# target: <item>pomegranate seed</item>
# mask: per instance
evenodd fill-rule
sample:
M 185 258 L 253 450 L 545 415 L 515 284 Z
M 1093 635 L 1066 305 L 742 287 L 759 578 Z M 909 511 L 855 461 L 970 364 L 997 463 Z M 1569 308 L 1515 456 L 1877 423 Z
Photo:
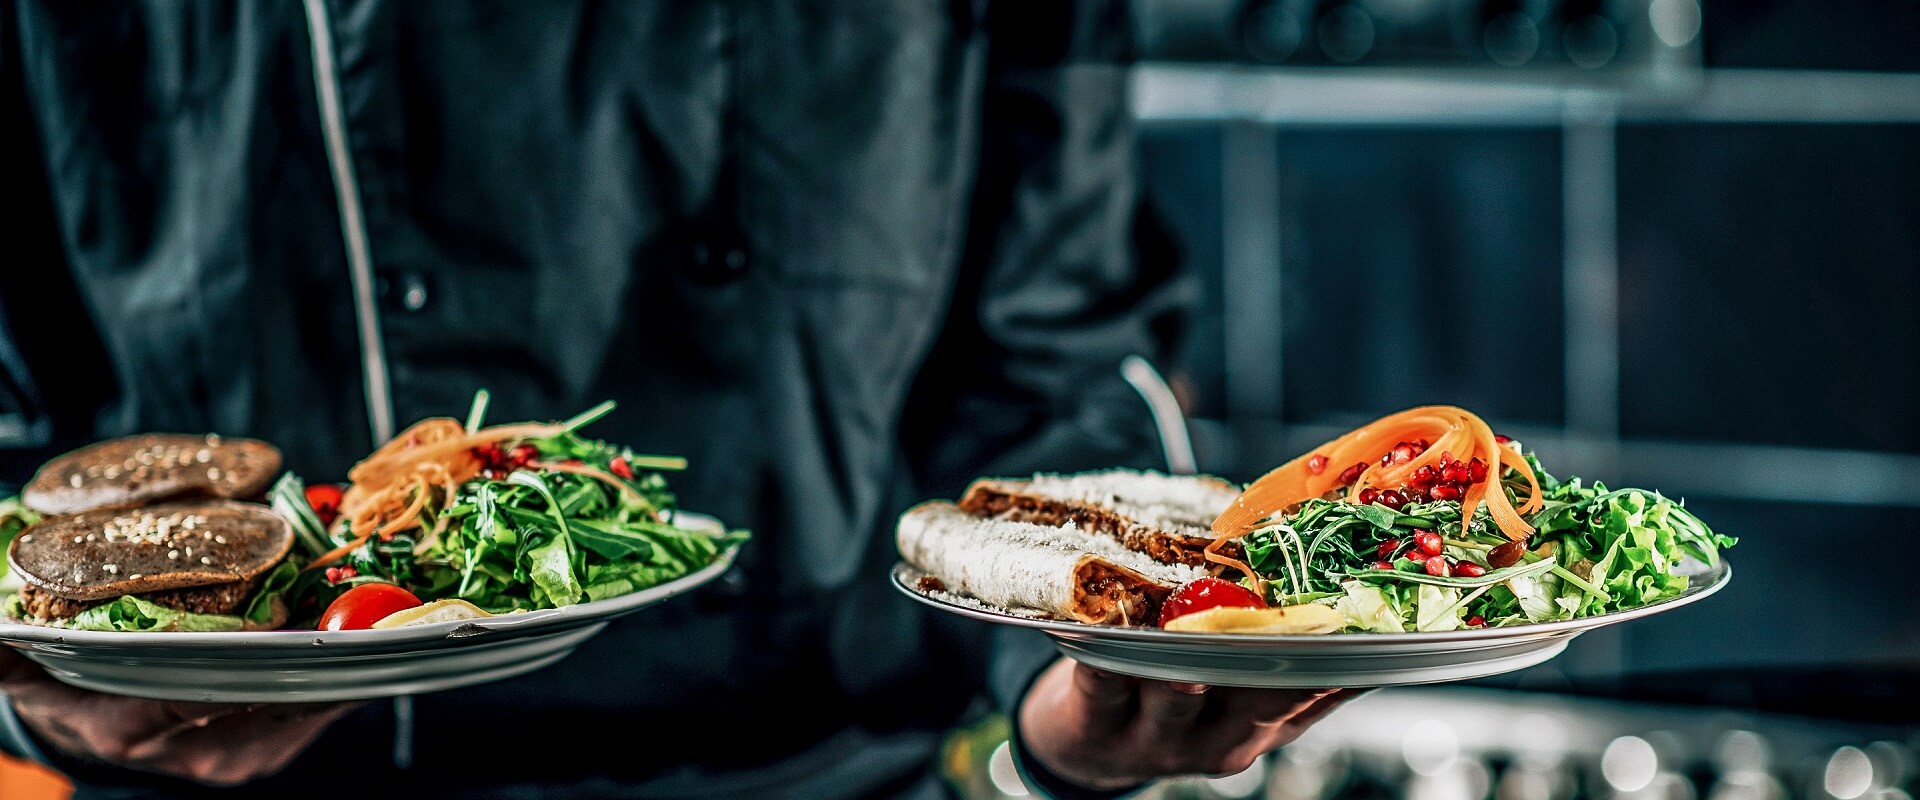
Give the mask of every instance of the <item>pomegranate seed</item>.
M 1394 568 L 1392 562 L 1384 560 L 1373 562 L 1372 568 L 1378 570 L 1391 570 Z
M 330 567 L 325 570 L 325 577 L 329 584 L 337 584 L 340 580 L 340 569 L 337 567 Z
M 1381 559 L 1389 559 L 1399 548 L 1401 544 L 1400 540 L 1396 538 L 1390 538 L 1380 543 L 1377 548 L 1377 557 Z
M 483 470 L 484 477 L 493 480 L 502 480 L 505 476 L 501 470 L 490 468 Z
M 1397 511 L 1407 504 L 1407 498 L 1400 492 L 1396 490 L 1387 490 L 1379 494 L 1379 499 L 1382 504 Z
M 1367 505 L 1373 504 L 1378 498 L 1380 494 L 1378 490 L 1372 487 L 1362 489 L 1359 495 L 1360 504 Z
M 1453 462 L 1454 460 L 1451 451 L 1443 451 L 1440 462 L 1443 467 Z
M 1344 486 L 1350 485 L 1357 481 L 1360 476 L 1366 468 L 1364 461 L 1353 465 L 1342 472 L 1339 477 L 1339 485 Z
M 511 462 L 517 465 L 523 465 L 532 461 L 539 456 L 538 448 L 530 444 L 522 444 L 514 447 L 511 456 Z
M 1454 574 L 1458 576 L 1471 578 L 1484 576 L 1487 573 L 1485 568 L 1475 563 L 1462 561 L 1454 566 Z
M 632 479 L 634 475 L 633 471 L 624 456 L 614 458 L 610 463 L 609 470 L 615 475 L 623 479 Z
M 1441 555 L 1445 546 L 1441 537 L 1432 531 L 1416 531 L 1413 538 L 1417 549 L 1428 557 Z
M 1462 491 L 1456 486 L 1452 484 L 1441 484 L 1433 487 L 1430 491 L 1430 495 L 1434 500 L 1447 501 L 1458 501 L 1463 495 Z
M 1486 480 L 1489 472 L 1489 468 L 1486 462 L 1478 458 L 1474 458 L 1469 463 L 1469 469 L 1471 482 L 1476 483 Z
M 1450 577 L 1450 571 L 1449 566 L 1444 556 L 1433 556 L 1425 560 L 1423 566 L 1426 573 L 1432 576 L 1441 577 Z
M 1452 462 L 1442 472 L 1442 477 L 1445 482 L 1457 484 L 1468 483 L 1472 480 L 1471 470 L 1467 464 L 1460 462 Z
M 1327 467 L 1329 460 L 1327 456 L 1316 454 L 1308 459 L 1306 465 L 1309 472 L 1316 475 L 1323 473 Z
M 1405 463 L 1412 460 L 1415 456 L 1419 454 L 1414 445 L 1410 443 L 1402 442 L 1397 445 L 1393 450 L 1391 454 L 1394 463 Z
M 1379 460 L 1380 466 L 1384 468 L 1391 466 L 1393 463 L 1393 452 L 1390 450 L 1382 455 Z
M 1466 620 L 1466 624 L 1470 627 L 1481 627 L 1485 625 L 1485 619 L 1479 615 L 1473 615 Z
M 1431 465 L 1423 465 L 1414 471 L 1409 478 L 1409 485 L 1423 489 L 1431 487 L 1440 477 Z

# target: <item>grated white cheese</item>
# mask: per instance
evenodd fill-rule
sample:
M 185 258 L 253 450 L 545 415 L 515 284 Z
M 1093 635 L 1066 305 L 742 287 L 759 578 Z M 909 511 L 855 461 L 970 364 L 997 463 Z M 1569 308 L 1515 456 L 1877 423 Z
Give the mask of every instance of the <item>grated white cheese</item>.
M 1231 484 L 1213 479 L 1120 469 L 1065 475 L 1039 474 L 1021 488 L 1023 492 L 1064 502 L 1079 503 L 1109 510 L 1144 527 L 1193 536 L 1209 537 L 1213 520 L 1229 506 L 1239 493 Z

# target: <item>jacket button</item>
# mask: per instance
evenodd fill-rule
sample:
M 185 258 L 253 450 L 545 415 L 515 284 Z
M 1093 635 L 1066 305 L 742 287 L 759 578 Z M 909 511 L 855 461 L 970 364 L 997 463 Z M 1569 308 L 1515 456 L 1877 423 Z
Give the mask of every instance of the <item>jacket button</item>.
M 729 243 L 718 243 L 702 241 L 693 243 L 687 254 L 687 268 L 690 275 L 699 282 L 710 284 L 718 284 L 741 278 L 749 270 L 749 258 L 744 250 Z
M 382 274 L 376 277 L 375 293 L 387 307 L 410 313 L 422 311 L 429 304 L 430 294 L 426 278 L 422 273 L 415 271 L 407 271 L 395 274 Z
M 427 284 L 423 276 L 416 272 L 407 272 L 401 277 L 398 300 L 401 308 L 409 312 L 418 312 L 426 307 L 429 297 Z

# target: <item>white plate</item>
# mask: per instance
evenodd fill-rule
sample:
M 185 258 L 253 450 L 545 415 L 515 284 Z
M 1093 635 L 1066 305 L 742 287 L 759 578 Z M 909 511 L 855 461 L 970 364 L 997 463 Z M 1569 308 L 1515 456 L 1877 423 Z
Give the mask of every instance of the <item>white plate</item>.
M 1689 588 L 1676 598 L 1645 607 L 1566 621 L 1443 632 L 1405 633 L 1346 633 L 1322 635 L 1249 635 L 1189 633 L 1035 618 L 951 602 L 916 588 L 923 573 L 903 562 L 893 569 L 894 586 L 911 597 L 946 612 L 993 623 L 1032 628 L 1048 634 L 1066 656 L 1110 672 L 1154 679 L 1228 686 L 1275 688 L 1375 687 L 1456 681 L 1495 675 L 1539 664 L 1559 654 L 1575 636 L 1589 630 L 1676 609 L 1719 591 L 1731 579 L 1732 567 L 1723 560 L 1716 569 L 1689 560 L 1680 571 L 1692 574 Z
M 78 631 L 0 621 L 0 643 L 19 650 L 64 683 L 101 692 L 158 699 L 237 703 L 346 701 L 448 690 L 517 676 L 558 662 L 617 617 L 657 604 L 717 579 L 733 565 L 737 545 L 709 566 L 674 581 L 620 597 L 559 608 L 504 615 L 479 621 L 453 621 L 381 630 L 194 633 L 149 633 Z M 685 527 L 724 531 L 717 519 L 688 512 L 676 512 L 675 523 Z

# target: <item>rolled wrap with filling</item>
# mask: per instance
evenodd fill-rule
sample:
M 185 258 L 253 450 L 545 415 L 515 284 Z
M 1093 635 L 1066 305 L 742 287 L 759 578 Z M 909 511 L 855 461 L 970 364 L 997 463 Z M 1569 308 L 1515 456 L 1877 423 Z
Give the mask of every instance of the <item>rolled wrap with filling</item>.
M 1149 625 L 1159 604 L 1178 585 L 1207 576 L 1203 570 L 1180 564 L 1164 564 L 1126 548 L 1113 538 L 1068 526 L 1052 526 L 971 516 L 951 503 L 937 502 L 919 505 L 902 516 L 897 527 L 897 541 L 903 559 L 940 580 L 948 590 L 1000 607 L 1032 609 L 1085 623 Z

